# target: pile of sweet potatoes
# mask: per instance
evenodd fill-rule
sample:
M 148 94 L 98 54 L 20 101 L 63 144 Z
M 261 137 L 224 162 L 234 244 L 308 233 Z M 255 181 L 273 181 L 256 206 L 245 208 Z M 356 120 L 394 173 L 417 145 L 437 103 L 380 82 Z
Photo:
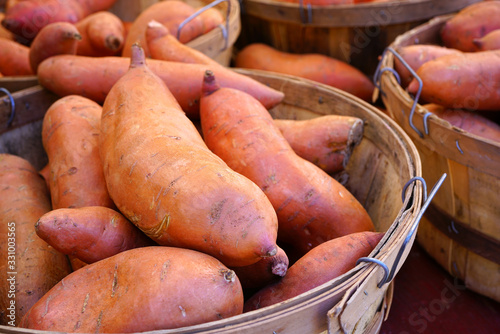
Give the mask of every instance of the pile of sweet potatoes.
M 498 121 L 498 112 L 500 112 L 500 22 L 497 18 L 500 14 L 500 1 L 483 1 L 467 6 L 445 22 L 439 33 L 441 44 L 417 44 L 400 47 L 397 51 L 406 62 L 409 67 L 414 70 L 422 82 L 420 101 L 428 110 L 451 124 L 479 137 L 496 142 L 500 142 L 500 125 Z M 400 61 L 396 59 L 395 68 L 400 76 L 402 85 L 411 93 L 415 95 L 419 90 L 419 82 Z
M 65 332 L 122 333 L 177 328 L 223 319 L 294 297 L 349 271 L 360 257 L 368 256 L 385 235 L 376 231 L 370 217 L 361 204 L 335 177 L 345 169 L 351 153 L 363 138 L 363 120 L 355 117 L 330 115 L 302 121 L 273 119 L 267 110 L 283 101 L 283 93 L 217 63 L 181 42 L 161 18 L 147 16 L 127 55 L 86 56 L 75 54 L 48 54 L 37 60 L 34 70 L 42 85 L 61 97 L 48 108 L 43 119 L 41 138 L 49 164 L 37 172 L 24 158 L 6 154 L 0 155 L 1 225 L 0 250 L 13 256 L 0 262 L 1 274 L 11 264 L 17 268 L 19 284 L 12 290 L 7 279 L 3 279 L 0 288 L 3 295 L 28 296 L 9 300 L 3 310 L 14 300 L 16 312 L 1 314 L 0 323 L 34 329 Z M 68 35 L 72 50 L 83 38 L 79 30 Z M 12 248 L 8 236 L 16 232 L 16 247 Z M 182 50 L 182 58 L 170 59 L 178 50 Z M 31 42 L 37 42 L 47 24 Z M 55 24 L 72 28 L 68 21 Z

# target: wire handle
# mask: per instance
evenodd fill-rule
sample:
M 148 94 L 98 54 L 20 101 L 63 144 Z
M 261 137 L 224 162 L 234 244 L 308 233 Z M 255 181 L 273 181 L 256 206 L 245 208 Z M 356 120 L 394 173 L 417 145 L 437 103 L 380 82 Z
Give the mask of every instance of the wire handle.
M 414 125 L 413 121 L 413 117 L 419 100 L 423 85 L 421 78 L 417 74 L 399 54 L 392 47 L 387 47 L 382 54 L 381 59 L 376 69 L 374 76 L 374 83 L 377 88 L 384 94 L 380 88 L 380 79 L 382 74 L 386 71 L 391 71 L 394 75 L 395 71 L 391 70 L 388 70 L 388 68 L 381 68 L 383 60 L 387 52 L 391 52 L 405 67 L 417 81 L 419 85 L 417 92 L 415 95 L 413 104 L 410 113 L 409 118 L 409 122 L 410 126 L 419 136 L 419 137 L 423 138 L 423 133 Z M 424 117 L 424 130 L 427 135 L 428 133 L 427 117 Z M 398 75 L 397 77 L 398 83 L 401 84 Z
M 404 252 L 406 248 L 416 231 L 419 223 L 424 213 L 438 190 L 448 175 L 445 172 L 431 190 L 428 196 L 424 195 L 425 200 L 416 218 L 397 255 L 394 263 L 390 271 L 386 264 L 381 261 L 377 259 L 366 257 L 362 257 L 357 260 L 356 265 L 362 262 L 370 262 L 375 263 L 381 266 L 384 271 L 384 275 L 382 279 L 377 286 L 380 288 L 386 283 L 391 281 L 394 277 L 396 270 Z M 407 186 L 411 183 L 417 180 L 422 181 L 425 190 L 426 187 L 424 179 L 420 177 L 413 177 L 405 186 L 403 192 L 405 191 Z M 404 200 L 404 194 L 403 197 Z
M 7 121 L 7 127 L 10 127 L 14 119 L 15 111 L 15 102 L 13 97 L 11 93 L 6 89 L 2 87 L 0 87 L 0 91 L 4 92 L 7 96 L 9 99 L 10 104 L 11 108 L 11 112 L 8 120 Z
M 221 27 L 222 34 L 224 38 L 224 47 L 219 51 L 223 51 L 227 49 L 228 45 L 229 18 L 230 13 L 231 9 L 231 4 L 229 0 L 216 0 L 211 3 L 206 5 L 195 12 L 188 17 L 182 22 L 179 25 L 177 32 L 177 39 L 179 39 L 182 28 L 191 21 L 198 16 L 203 12 L 223 2 L 227 2 L 227 11 L 226 16 L 225 25 L 219 24 L 220 29 Z

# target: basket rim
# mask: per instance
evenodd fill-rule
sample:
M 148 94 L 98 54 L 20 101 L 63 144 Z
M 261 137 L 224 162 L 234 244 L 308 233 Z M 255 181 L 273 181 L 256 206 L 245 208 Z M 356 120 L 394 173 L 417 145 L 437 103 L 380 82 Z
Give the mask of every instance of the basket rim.
M 302 4 L 270 0 L 241 0 L 242 13 L 262 18 L 271 21 L 277 21 L 321 27 L 362 27 L 391 25 L 426 20 L 439 15 L 456 11 L 470 4 L 481 0 L 418 0 L 408 1 L 396 0 L 388 2 L 376 3 L 370 2 L 354 4 L 343 4 L 323 6 L 303 6 Z

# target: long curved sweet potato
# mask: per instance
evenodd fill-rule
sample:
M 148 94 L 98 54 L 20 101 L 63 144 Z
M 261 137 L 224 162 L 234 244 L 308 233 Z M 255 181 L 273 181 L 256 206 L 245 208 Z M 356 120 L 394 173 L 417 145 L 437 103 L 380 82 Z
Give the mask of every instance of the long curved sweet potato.
M 32 41 L 38 33 L 45 25 L 56 22 L 66 22 L 75 23 L 94 12 L 109 9 L 117 0 L 24 0 L 16 3 L 7 9 L 4 19 L 0 22 L 4 27 L 26 41 Z
M 243 306 L 243 295 L 241 286 L 235 274 L 216 259 L 206 254 L 191 250 L 173 247 L 152 246 L 132 249 L 89 265 L 82 269 L 72 273 L 53 288 L 29 310 L 22 320 L 20 327 L 32 329 L 60 332 L 99 333 L 133 333 L 189 326 L 227 318 L 241 313 Z
M 89 15 L 78 22 L 75 25 L 81 36 L 81 40 L 78 44 L 76 54 L 86 56 L 102 57 L 103 56 L 114 56 L 121 53 L 125 39 L 125 29 L 122 20 L 114 14 L 108 11 L 100 11 Z
M 275 304 L 297 296 L 333 279 L 345 273 L 354 268 L 357 260 L 361 257 L 368 256 L 384 236 L 384 232 L 358 232 L 328 241 L 312 249 L 292 265 L 291 265 L 286 274 L 280 281 L 265 287 L 250 297 L 245 303 L 244 312 L 246 312 Z
M 145 34 L 146 38 L 145 40 L 149 50 L 151 58 L 161 60 L 173 61 L 186 63 L 203 64 L 217 67 L 222 66 L 214 60 L 201 52 L 181 42 L 173 35 L 169 31 L 164 25 L 156 21 L 152 21 L 148 23 Z
M 212 255 L 228 266 L 240 266 L 252 264 L 264 257 L 276 254 L 277 217 L 271 204 L 263 192 L 251 181 L 230 169 L 224 162 L 209 150 L 195 126 L 186 116 L 164 82 L 147 67 L 142 48 L 134 44 L 130 69 L 113 87 L 104 101 L 101 125 L 100 152 L 108 190 L 119 210 L 132 222 L 158 244 L 196 249 Z
M 64 54 L 76 54 L 77 49 L 77 45 L 81 39 L 81 36 L 76 26 L 68 22 L 56 22 L 44 26 L 33 40 L 30 46 L 29 55 L 30 65 L 32 70 L 36 75 L 39 64 L 44 60 L 52 56 Z
M 37 76 L 41 85 L 59 95 L 64 96 L 74 94 L 84 96 L 101 104 L 113 85 L 127 70 L 131 59 L 123 57 L 90 57 L 66 55 L 52 57 L 42 62 L 39 67 Z M 207 65 L 172 62 L 160 60 L 148 59 L 147 63 L 149 68 L 162 79 L 188 116 L 196 119 L 199 114 L 199 102 L 204 72 L 212 67 Z M 271 88 L 247 76 L 237 73 L 229 68 L 219 68 L 214 70 L 217 74 L 221 86 L 237 88 L 250 94 L 257 98 L 267 109 L 281 102 L 284 96 L 282 92 Z
M 268 45 L 261 43 L 253 43 L 246 46 L 236 55 L 235 59 L 234 66 L 237 67 L 270 71 L 292 75 L 316 81 L 343 90 L 356 96 L 366 101 L 371 101 L 374 87 L 373 83 L 365 74 L 353 66 L 343 61 L 321 54 L 307 53 L 309 54 L 297 54 L 281 51 Z
M 484 116 L 474 111 L 470 111 L 462 109 L 451 109 L 435 104 L 427 104 L 422 106 L 434 114 L 438 117 L 449 122 L 452 125 L 480 137 L 495 141 L 500 143 L 500 125 Z
M 92 100 L 76 95 L 60 98 L 50 106 L 45 115 L 42 126 L 42 143 L 47 154 L 50 171 L 49 183 L 53 209 L 95 206 L 115 207 L 108 193 L 105 182 L 99 152 L 100 123 L 102 107 Z
M 500 110 L 500 50 L 477 52 L 464 52 L 460 54 L 443 56 L 424 64 L 418 69 L 417 74 L 422 81 L 423 85 L 420 97 L 428 103 L 434 103 L 455 109 L 492 110 Z M 414 78 L 408 87 L 408 91 L 415 94 L 418 90 L 418 83 Z
M 312 163 L 298 156 L 293 150 L 279 130 L 268 111 L 253 97 L 241 91 L 229 88 L 221 88 L 217 83 L 214 74 L 207 70 L 203 84 L 203 93 L 200 104 L 200 118 L 204 139 L 210 149 L 227 163 L 235 171 L 244 175 L 257 184 L 269 198 L 277 213 L 279 223 L 278 240 L 293 245 L 304 253 L 323 242 L 347 234 L 374 229 L 370 216 L 353 195 L 332 177 Z
M 23 45 L 13 40 L 5 38 L 0 37 L 0 71 L 3 75 L 8 76 L 15 76 L 32 75 L 34 74 L 31 68 L 29 58 L 29 47 Z
M 363 138 L 364 124 L 362 119 L 352 116 L 330 115 L 302 120 L 274 119 L 274 122 L 297 155 L 313 163 L 328 173 L 335 173 L 344 170 L 355 146 L 359 144 Z
M 120 213 L 110 208 L 98 206 L 90 206 L 92 207 L 66 208 L 51 210 L 40 217 L 35 225 L 36 234 L 61 253 L 74 256 L 85 263 L 93 263 L 129 249 L 157 245 L 147 237 Z
M 415 44 L 401 47 L 397 51 L 410 68 L 416 72 L 424 63 L 442 56 L 452 54 L 458 54 L 462 51 L 455 49 L 437 45 L 427 44 Z M 398 58 L 395 58 L 394 65 L 394 69 L 396 70 L 400 77 L 402 87 L 406 88 L 413 78 L 411 73 L 402 62 L 400 62 Z
M 10 154 L 0 154 L 0 250 L 2 254 L 0 261 L 0 324 L 5 325 L 17 326 L 21 318 L 28 310 L 34 304 L 48 291 L 63 278 L 72 271 L 67 257 L 54 249 L 43 240 L 36 235 L 34 226 L 39 217 L 51 210 L 50 199 L 45 182 L 35 169 L 26 159 Z
M 483 37 L 488 33 L 496 29 L 500 29 L 500 5 L 500 1 L 481 1 L 469 5 L 461 10 L 451 18 L 447 20 L 441 29 L 440 35 L 444 45 L 450 48 L 454 48 L 466 52 L 471 52 L 476 51 L 476 47 L 474 43 L 475 39 Z
M 165 25 L 170 32 L 176 37 L 180 24 L 191 15 L 195 13 L 196 9 L 186 2 L 179 0 L 170 0 L 168 1 L 160 1 L 153 4 L 142 11 L 132 24 L 126 38 L 122 54 L 125 57 L 130 57 L 131 53 L 131 48 L 133 44 L 137 43 L 143 47 L 146 56 L 150 57 L 149 50 L 145 41 L 145 33 L 148 23 L 153 20 Z M 182 27 L 179 37 L 179 42 L 186 43 L 203 33 L 204 28 L 203 19 L 197 16 Z

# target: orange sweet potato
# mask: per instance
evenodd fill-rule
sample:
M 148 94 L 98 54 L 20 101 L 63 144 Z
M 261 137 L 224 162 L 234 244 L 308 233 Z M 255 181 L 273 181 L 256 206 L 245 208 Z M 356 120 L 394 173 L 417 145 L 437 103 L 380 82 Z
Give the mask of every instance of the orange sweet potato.
M 363 137 L 364 124 L 362 119 L 352 116 L 330 115 L 326 115 L 310 119 L 300 120 L 274 119 L 274 122 L 297 155 L 313 163 L 328 173 L 335 173 L 343 170 L 347 164 L 354 148 L 360 143 Z
M 64 96 L 74 94 L 84 96 L 101 104 L 112 86 L 127 70 L 130 62 L 130 58 L 120 57 L 90 57 L 66 55 L 52 57 L 41 63 L 37 74 L 41 85 L 59 95 Z M 199 102 L 204 71 L 213 67 L 207 65 L 182 63 L 148 59 L 148 66 L 155 74 L 161 77 L 186 113 L 189 117 L 197 118 L 199 113 Z M 240 89 L 247 92 L 256 98 L 264 105 L 269 108 L 281 102 L 283 98 L 283 93 L 267 86 L 247 76 L 237 73 L 230 69 L 219 67 L 216 71 L 221 85 Z
M 71 272 L 71 270 L 67 257 L 54 249 L 43 240 L 36 235 L 34 225 L 39 217 L 51 209 L 48 190 L 44 181 L 33 166 L 26 160 L 18 156 L 7 154 L 0 154 L 0 250 L 2 254 L 0 261 L 0 325 L 6 325 L 17 326 L 21 318 L 28 310 L 34 304 L 51 288 L 63 278 Z
M 475 112 L 462 109 L 452 109 L 446 108 L 437 104 L 427 104 L 422 106 L 434 114 L 438 117 L 449 122 L 452 125 L 456 127 L 478 136 L 484 138 L 498 142 L 500 142 L 500 125 L 484 116 Z
M 44 60 L 52 56 L 63 54 L 76 54 L 77 49 L 77 45 L 81 39 L 81 36 L 76 26 L 68 22 L 56 22 L 44 26 L 33 40 L 30 46 L 29 57 L 31 69 L 35 74 L 37 73 L 38 65 Z
M 156 21 L 152 21 L 148 23 L 145 34 L 146 34 L 146 42 L 152 59 L 172 61 L 178 62 L 209 65 L 213 67 L 217 68 L 221 65 L 211 58 L 199 51 L 187 45 L 182 43 L 174 36 L 170 33 L 167 27 Z
M 450 54 L 458 54 L 461 52 L 455 49 L 437 45 L 427 44 L 415 44 L 401 47 L 397 51 L 402 58 L 412 70 L 416 72 L 422 65 L 428 61 L 438 58 L 438 57 Z M 413 78 L 412 74 L 402 62 L 400 62 L 398 58 L 395 58 L 394 67 L 400 77 L 402 86 L 406 88 Z
M 200 19 L 201 17 L 203 23 L 203 27 L 202 34 L 208 33 L 210 31 L 222 24 L 224 24 L 225 20 L 224 16 L 222 15 L 220 11 L 213 7 L 212 8 L 208 8 L 203 11 L 199 14 Z M 202 7 L 198 8 L 195 9 L 200 11 Z
M 82 38 L 78 44 L 76 54 L 87 56 L 114 56 L 119 54 L 122 50 L 125 39 L 125 29 L 122 20 L 114 14 L 108 11 L 100 11 L 89 15 L 75 24 Z
M 9 31 L 2 26 L 0 24 L 0 37 L 2 38 L 6 38 L 12 40 L 14 40 L 14 35 Z M 5 13 L 1 12 L 0 13 L 0 22 L 2 21 L 5 15 Z
M 130 69 L 113 87 L 105 99 L 101 123 L 100 150 L 102 163 L 108 190 L 119 210 L 132 222 L 158 244 L 196 249 L 214 256 L 228 266 L 241 266 L 253 264 L 264 257 L 276 254 L 277 217 L 271 204 L 263 192 L 251 181 L 230 169 L 224 162 L 209 150 L 195 126 L 187 117 L 163 81 L 147 67 L 142 48 L 134 44 Z
M 3 75 L 8 76 L 15 76 L 32 75 L 34 74 L 31 68 L 29 60 L 29 47 L 23 45 L 13 40 L 6 38 L 0 37 L 0 71 Z
M 253 290 L 262 288 L 265 286 L 274 282 L 285 275 L 288 269 L 289 261 L 287 254 L 281 247 L 278 247 L 277 253 L 273 256 L 267 257 L 260 260 L 254 264 L 241 267 L 231 267 L 235 272 L 239 279 L 244 290 L 252 289 Z
M 482 37 L 480 38 L 474 39 L 473 42 L 477 49 L 477 51 L 496 50 L 500 49 L 500 28 L 499 28 L 488 33 Z
M 55 286 L 29 310 L 22 320 L 20 327 L 55 332 L 86 333 L 133 333 L 189 326 L 222 319 L 241 314 L 243 306 L 243 295 L 241 286 L 235 274 L 216 259 L 206 254 L 192 250 L 173 247 L 150 246 L 129 250 L 89 265 L 68 275 L 65 279 Z
M 153 4 L 144 10 L 139 15 L 134 21 L 127 35 L 122 54 L 123 56 L 128 57 L 131 55 L 131 46 L 135 43 L 139 43 L 144 50 L 147 57 L 151 57 L 145 39 L 145 33 L 147 26 L 150 21 L 154 20 L 166 26 L 173 36 L 177 36 L 179 25 L 187 18 L 196 12 L 195 8 L 186 2 L 179 0 L 170 0 L 168 1 L 160 1 Z M 179 37 L 179 42 L 186 43 L 203 33 L 203 20 L 197 16 L 182 27 Z
M 32 41 L 38 33 L 45 25 L 56 22 L 66 22 L 75 23 L 94 12 L 109 9 L 117 0 L 25 0 L 18 2 L 7 9 L 5 17 L 1 22 L 4 27 L 26 41 Z
M 262 308 L 287 300 L 308 291 L 341 275 L 354 268 L 357 260 L 361 257 L 368 256 L 384 236 L 384 232 L 358 232 L 328 241 L 312 249 L 291 266 L 288 270 L 286 275 L 282 279 L 275 283 L 265 287 L 250 297 L 245 303 L 244 308 L 244 312 Z
M 44 117 L 42 127 L 42 143 L 47 154 L 50 171 L 49 183 L 53 209 L 92 206 L 102 206 L 115 208 L 107 190 L 99 154 L 99 148 L 100 122 L 102 107 L 95 102 L 81 96 L 73 95 L 59 99 L 50 106 Z
M 98 206 L 69 208 L 51 210 L 40 217 L 35 225 L 36 234 L 61 253 L 74 256 L 86 263 L 93 263 L 129 249 L 155 245 L 153 241 L 147 237 L 120 213 L 110 208 Z
M 457 49 L 466 52 L 472 52 L 477 50 L 473 40 L 483 37 L 488 33 L 496 29 L 500 29 L 500 21 L 498 18 L 500 15 L 500 1 L 480 1 L 467 6 L 461 10 L 446 22 L 441 29 L 440 35 L 444 45 L 448 47 Z
M 218 86 L 214 74 L 207 70 L 203 84 L 203 93 L 200 103 L 200 118 L 204 139 L 210 149 L 227 163 L 229 167 L 247 177 L 258 185 L 269 198 L 277 213 L 279 223 L 278 240 L 293 245 L 304 253 L 323 242 L 346 234 L 374 229 L 373 223 L 366 211 L 353 195 L 332 177 L 312 163 L 298 156 L 277 127 L 268 111 L 255 99 L 242 91 Z
M 436 103 L 449 108 L 458 109 L 489 110 L 500 110 L 500 50 L 476 52 L 465 52 L 455 55 L 442 56 L 424 64 L 418 69 L 417 74 L 422 81 L 423 85 L 421 93 L 421 98 L 428 103 Z M 417 93 L 419 84 L 414 78 L 407 88 L 410 93 Z
M 270 71 L 292 75 L 312 80 L 335 87 L 350 93 L 366 101 L 371 101 L 374 86 L 372 82 L 366 75 L 356 68 L 345 62 L 326 55 L 310 53 L 306 54 L 297 54 L 280 51 L 275 48 L 262 43 L 253 43 L 244 47 L 236 56 L 234 66 L 237 67 Z

